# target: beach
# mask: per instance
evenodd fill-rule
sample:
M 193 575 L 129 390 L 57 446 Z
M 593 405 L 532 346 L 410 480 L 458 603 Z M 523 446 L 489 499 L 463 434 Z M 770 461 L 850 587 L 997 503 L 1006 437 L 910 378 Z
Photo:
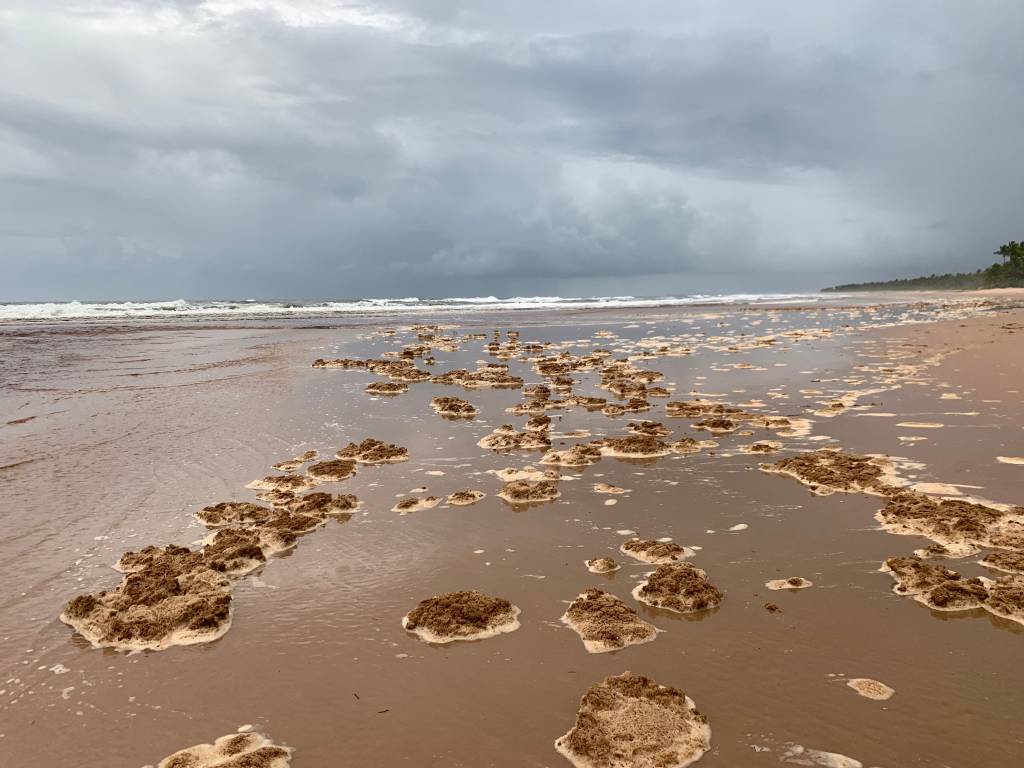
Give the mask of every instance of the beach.
M 1024 620 L 978 607 L 945 611 L 895 591 L 882 563 L 936 544 L 938 534 L 909 533 L 876 518 L 894 488 L 935 500 L 955 498 L 999 511 L 999 534 L 1017 535 L 1015 505 L 1024 504 L 1024 409 L 1019 370 L 1024 357 L 1024 300 L 1017 291 L 994 292 L 692 303 L 452 307 L 246 314 L 204 311 L 172 316 L 37 312 L 0 323 L 0 477 L 5 498 L 0 519 L 0 764 L 140 767 L 247 726 L 294 750 L 289 765 L 569 766 L 553 743 L 572 727 L 587 688 L 628 670 L 684 692 L 710 724 L 710 744 L 697 758 L 702 766 L 1015 766 L 1024 750 L 1022 649 Z M 216 531 L 196 515 L 219 502 L 247 502 L 274 511 L 255 480 L 318 475 L 308 467 L 330 461 L 304 493 L 351 494 L 358 500 L 283 534 L 252 523 L 262 549 L 248 572 L 219 570 L 231 608 L 193 642 L 143 650 L 76 630 L 68 602 L 117 588 L 126 575 L 113 569 L 126 552 L 172 545 L 194 549 Z M 591 587 L 610 593 L 659 631 L 641 641 L 593 654 L 560 616 Z M 721 599 L 659 608 L 633 595 L 662 565 L 629 555 L 630 539 L 671 539 Z M 494 620 L 449 643 L 402 626 L 422 600 L 472 589 L 493 598 Z M 827 448 L 857 457 L 888 457 L 877 484 L 835 490 L 761 467 Z M 1013 547 L 981 545 L 978 533 L 944 556 L 923 559 L 969 578 L 1006 576 L 977 562 Z M 892 688 L 892 698 L 872 700 L 847 685 L 864 677 Z M 478 412 L 444 417 L 431 402 L 456 396 Z M 591 445 L 589 463 L 567 464 L 547 454 Z M 508 488 L 500 471 L 529 468 L 528 487 Z M 406 383 L 399 395 L 367 393 L 373 382 Z M 609 557 L 621 568 L 592 574 L 585 561 Z M 369 437 L 408 454 L 367 453 Z M 791 577 L 811 584 L 773 589 L 766 583 Z M 462 490 L 486 494 L 460 504 L 448 499 Z

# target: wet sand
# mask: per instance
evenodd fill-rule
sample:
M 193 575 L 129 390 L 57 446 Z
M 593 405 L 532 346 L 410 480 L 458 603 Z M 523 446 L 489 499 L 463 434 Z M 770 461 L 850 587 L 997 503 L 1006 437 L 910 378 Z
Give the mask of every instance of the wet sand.
M 505 482 L 487 471 L 539 465 L 540 451 L 492 452 L 476 443 L 505 423 L 522 432 L 532 414 L 506 413 L 526 400 L 523 390 L 410 382 L 407 394 L 374 397 L 363 391 L 384 376 L 361 369 L 314 369 L 315 358 L 376 358 L 421 343 L 415 330 L 382 335 L 373 327 L 139 328 L 110 332 L 68 324 L 49 332 L 0 328 L 5 367 L 0 400 L 0 477 L 3 481 L 0 555 L 0 765 L 151 765 L 189 745 L 208 743 L 246 723 L 292 753 L 292 768 L 325 765 L 568 766 L 554 748 L 590 686 L 627 669 L 686 692 L 713 724 L 713 742 L 698 766 L 771 766 L 818 751 L 846 755 L 868 766 L 1015 766 L 1024 747 L 1022 625 L 984 610 L 942 612 L 895 593 L 881 562 L 932 544 L 927 538 L 889 534 L 874 517 L 885 499 L 860 493 L 817 496 L 793 479 L 758 471 L 758 465 L 834 444 L 855 455 L 884 454 L 909 459 L 900 471 L 915 484 L 955 485 L 965 496 L 1013 505 L 1024 502 L 1021 467 L 997 458 L 1024 456 L 1024 405 L 1018 370 L 1024 357 L 1024 312 L 1014 309 L 954 312 L 912 306 L 874 309 L 706 309 L 624 315 L 527 316 L 455 321 L 456 352 L 433 345 L 431 375 L 500 361 L 528 385 L 550 381 L 529 362 L 505 357 L 509 328 L 520 331 L 519 343 L 550 342 L 537 356 L 605 348 L 637 369 L 660 371 L 671 398 L 649 397 L 650 410 L 613 417 L 581 406 L 549 409 L 552 449 L 632 435 L 629 424 L 649 419 L 672 430 L 663 442 L 709 438 L 691 419 L 666 416 L 665 402 L 703 399 L 813 423 L 806 435 L 787 436 L 742 421 L 701 451 L 643 459 L 604 457 L 585 467 L 559 466 L 558 498 L 541 505 L 510 505 L 497 496 Z M 330 520 L 250 574 L 233 579 L 231 628 L 214 642 L 133 654 L 94 648 L 57 617 L 73 596 L 116 587 L 123 576 L 111 568 L 126 551 L 171 544 L 193 547 L 210 533 L 194 514 L 221 501 L 257 501 L 245 484 L 275 473 L 271 466 L 315 450 L 321 462 L 370 437 L 409 449 L 402 463 L 362 464 L 345 480 L 324 482 L 312 491 L 354 495 L 360 503 L 344 526 Z M 403 630 L 400 619 L 422 598 L 463 589 L 502 596 L 519 608 L 519 630 L 477 642 L 432 645 Z M 654 567 L 621 554 L 618 547 L 633 538 L 672 538 L 725 596 L 716 609 L 686 615 L 649 607 L 630 594 Z M 594 587 L 613 594 L 662 631 L 657 641 L 593 655 L 560 619 L 572 597 Z M 570 372 L 573 394 L 630 403 L 603 387 L 596 370 Z M 971 578 L 1007 575 L 979 564 L 988 549 L 961 559 L 929 559 Z M 432 398 L 456 396 L 472 401 L 480 414 L 457 421 L 438 417 Z M 882 681 L 899 693 L 884 702 L 858 696 L 846 683 L 861 678 Z M 434 496 L 440 503 L 406 516 L 390 511 L 402 498 Z M 811 589 L 770 591 L 764 584 L 798 575 L 814 583 Z M 583 560 L 613 556 L 622 568 L 606 574 L 588 573 Z M 448 504 L 448 495 L 468 488 L 488 494 L 470 507 Z M 770 440 L 783 444 L 767 457 L 740 447 Z M 609 507 L 595 483 L 625 489 Z M 497 327 L 502 357 L 487 354 Z M 581 428 L 587 437 L 559 437 Z

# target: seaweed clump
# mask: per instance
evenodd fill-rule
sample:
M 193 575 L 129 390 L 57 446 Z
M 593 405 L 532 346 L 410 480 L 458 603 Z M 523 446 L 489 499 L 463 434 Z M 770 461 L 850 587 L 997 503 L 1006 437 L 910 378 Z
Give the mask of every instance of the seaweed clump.
M 587 651 L 594 653 L 599 653 L 621 649 L 631 645 L 649 642 L 656 638 L 657 631 L 654 626 L 640 618 L 636 611 L 615 596 L 599 589 L 591 588 L 582 593 L 574 600 L 561 618 L 562 622 L 574 630 L 581 638 Z
M 675 562 L 691 555 L 692 551 L 675 543 L 671 540 L 661 541 L 654 539 L 644 539 L 634 538 L 622 544 L 620 549 L 623 553 L 642 561 L 652 564 L 661 564 Z
M 517 618 L 520 610 L 506 599 L 489 596 L 477 590 L 466 590 L 446 593 L 423 600 L 402 619 L 402 626 L 428 642 L 446 643 L 458 640 L 482 639 L 518 629 L 519 625 Z
M 710 749 L 711 731 L 707 719 L 684 693 L 676 688 L 660 685 L 649 678 L 626 672 L 593 684 L 582 698 L 574 727 L 555 742 L 555 749 L 578 768 L 683 768 L 697 761 Z
M 633 590 L 633 594 L 635 598 L 649 605 L 682 613 L 690 613 L 717 607 L 722 601 L 722 593 L 708 581 L 706 573 L 701 569 L 689 563 L 672 563 L 662 565 Z
M 199 744 L 177 752 L 160 761 L 156 768 L 288 768 L 293 750 L 288 747 L 282 747 L 274 744 L 261 734 L 253 732 L 228 734 L 218 739 L 212 744 Z
M 408 449 L 373 438 L 367 438 L 359 443 L 352 442 L 337 452 L 337 459 L 349 460 L 365 464 L 396 463 L 408 460 Z

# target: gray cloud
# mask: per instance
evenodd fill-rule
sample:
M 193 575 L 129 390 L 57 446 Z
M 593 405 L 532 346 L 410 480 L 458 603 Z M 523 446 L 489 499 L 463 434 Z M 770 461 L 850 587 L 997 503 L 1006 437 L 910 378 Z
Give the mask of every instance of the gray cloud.
M 12 0 L 0 16 L 0 265 L 5 275 L 0 300 L 49 298 L 304 297 L 805 289 L 836 281 L 982 266 L 996 243 L 1014 237 L 1023 205 L 1019 89 L 1024 53 L 1015 39 L 1024 7 L 1012 2 L 986 4 L 985 13 L 958 3 L 772 3 L 570 2 L 554 4 L 402 0 L 365 5 L 320 0 L 202 0 L 74 3 Z

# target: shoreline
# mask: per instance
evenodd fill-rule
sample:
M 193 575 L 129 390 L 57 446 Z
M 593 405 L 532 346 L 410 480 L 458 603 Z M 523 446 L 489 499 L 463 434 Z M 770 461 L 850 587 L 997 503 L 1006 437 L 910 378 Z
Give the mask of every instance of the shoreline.
M 490 453 L 475 442 L 505 422 L 520 428 L 527 415 L 507 412 L 525 399 L 523 389 L 472 389 L 420 381 L 394 399 L 370 397 L 362 390 L 380 376 L 364 370 L 313 369 L 315 358 L 398 359 L 404 346 L 435 345 L 412 363 L 433 375 L 486 362 L 509 364 L 528 386 L 568 374 L 574 394 L 622 400 L 598 385 L 599 368 L 541 375 L 533 362 L 490 355 L 491 320 L 474 316 L 453 332 L 457 345 L 418 339 L 430 329 L 380 334 L 391 322 L 342 327 L 149 328 L 145 333 L 7 336 L 20 356 L 34 366 L 2 394 L 18 423 L 0 428 L 0 463 L 29 462 L 1 470 L 21 521 L 0 568 L 15 595 L 2 619 L 3 666 L 19 674 L 0 702 L 8 727 L 2 744 L 17 759 L 100 763 L 116 739 L 125 764 L 142 764 L 252 721 L 314 765 L 339 758 L 331 724 L 341 717 L 352 726 L 345 759 L 397 765 L 414 745 L 454 763 L 556 764 L 550 741 L 564 731 L 587 685 L 628 668 L 691 692 L 714 722 L 715 748 L 699 765 L 752 764 L 749 733 L 777 759 L 782 742 L 812 744 L 874 764 L 899 764 L 908 756 L 962 758 L 928 726 L 939 720 L 950 733 L 1015 731 L 1006 716 L 1024 678 L 1011 670 L 1024 628 L 1002 619 L 934 611 L 896 594 L 878 564 L 919 546 L 913 538 L 884 532 L 873 518 L 881 500 L 857 494 L 817 497 L 795 481 L 758 472 L 758 464 L 834 444 L 855 453 L 885 453 L 913 460 L 917 482 L 981 485 L 965 492 L 1018 504 L 1019 466 L 997 462 L 996 455 L 1024 456 L 1013 444 L 1022 413 L 1011 378 L 1024 310 L 962 310 L 957 302 L 926 323 L 909 308 L 753 309 L 581 316 L 505 320 L 522 329 L 522 342 L 553 345 L 525 356 L 583 355 L 600 346 L 635 369 L 661 371 L 672 396 L 650 399 L 651 411 L 610 416 L 581 408 L 545 408 L 554 449 L 630 434 L 629 425 L 660 421 L 677 437 L 707 437 L 686 418 L 669 418 L 664 402 L 700 399 L 811 422 L 809 433 L 778 437 L 781 450 L 768 456 L 742 453 L 740 447 L 768 436 L 744 426 L 717 436 L 714 449 L 641 461 L 603 457 L 588 467 L 560 468 L 559 499 L 517 511 L 499 500 L 499 467 L 539 466 L 540 453 Z M 408 462 L 361 468 L 330 491 L 352 493 L 362 502 L 345 525 L 328 524 L 235 585 L 232 626 L 217 642 L 128 657 L 85 649 L 52 610 L 74 594 L 110 588 L 122 577 L 108 567 L 124 550 L 171 542 L 192 546 L 202 532 L 194 510 L 223 499 L 251 500 L 243 486 L 282 460 L 317 449 L 322 457 L 369 435 L 409 448 Z M 400 629 L 412 595 L 438 594 L 469 588 L 506 597 L 522 610 L 519 632 L 438 652 Z M 692 549 L 691 560 L 725 596 L 720 607 L 683 615 L 637 603 L 629 593 L 652 567 L 617 554 L 630 537 L 673 540 Z M 573 596 L 594 585 L 613 594 L 666 633 L 653 642 L 594 657 L 558 619 Z M 857 694 L 830 682 L 838 671 L 883 680 L 900 692 L 889 704 L 911 728 L 896 728 L 883 712 L 857 708 Z M 429 405 L 434 397 L 455 394 L 481 409 L 471 420 L 446 421 Z M 443 501 L 405 517 L 390 511 L 398 501 L 430 494 Z M 871 392 L 826 418 L 813 415 L 843 391 Z M 799 573 L 814 589 L 768 592 L 764 582 Z M 623 567 L 608 574 L 588 574 L 581 557 L 615 556 Z M 473 507 L 455 507 L 442 500 L 464 488 L 488 493 Z M 57 731 L 45 743 L 29 724 L 44 708 Z M 1000 754 L 985 743 L 972 745 L 971 758 L 998 767 Z M 517 732 L 514 750 L 492 727 L 494 711 Z M 480 744 L 454 738 L 458 728 L 493 734 Z M 988 650 L 981 670 L 960 651 L 983 645 Z M 602 483 L 623 489 L 611 507 L 593 485 Z M 952 567 L 972 576 L 984 569 L 960 559 Z M 503 329 L 497 353 L 504 356 L 512 341 Z M 489 690 L 489 709 L 478 706 L 481 686 Z M 918 430 L 899 423 L 933 423 L 944 427 Z M 891 378 L 900 384 L 883 390 L 871 381 Z M 654 355 L 662 346 L 691 353 Z M 954 707 L 967 696 L 977 711 Z M 787 711 L 770 706 L 784 694 Z

